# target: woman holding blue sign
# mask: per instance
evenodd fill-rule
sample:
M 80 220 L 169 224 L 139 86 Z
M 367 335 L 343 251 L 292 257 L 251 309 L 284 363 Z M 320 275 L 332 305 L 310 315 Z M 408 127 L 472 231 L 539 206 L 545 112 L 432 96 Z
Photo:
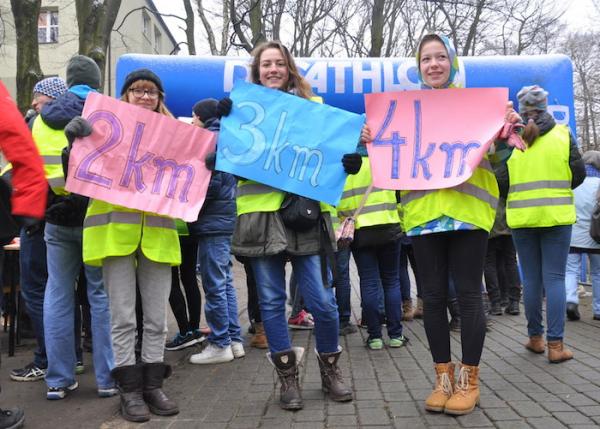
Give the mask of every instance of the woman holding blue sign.
M 237 189 L 237 221 L 232 244 L 232 253 L 249 259 L 255 276 L 261 313 L 270 351 L 268 357 L 274 365 L 281 382 L 280 406 L 284 409 L 297 410 L 303 407 L 298 378 L 298 368 L 304 349 L 292 346 L 288 333 L 285 307 L 286 297 L 285 267 L 287 260 L 291 261 L 300 291 L 309 310 L 316 320 L 314 329 L 323 389 L 335 401 L 352 401 L 352 390 L 344 384 L 340 370 L 337 365 L 341 352 L 338 342 L 338 311 L 333 289 L 326 283 L 330 283 L 330 276 L 319 255 L 323 247 L 336 248 L 331 219 L 334 208 L 321 203 L 319 219 L 304 230 L 298 225 L 284 225 L 279 211 L 287 195 L 282 191 L 250 180 L 240 180 Z M 314 98 L 310 85 L 300 75 L 294 61 L 287 48 L 278 42 L 272 41 L 261 45 L 254 50 L 250 73 L 252 82 L 273 89 L 288 92 L 306 99 Z M 355 174 L 360 169 L 361 159 L 358 154 L 346 154 L 342 160 L 346 173 Z M 231 103 L 229 99 L 229 106 L 221 102 L 225 114 L 229 113 Z
M 422 296 L 424 304 L 424 324 L 436 371 L 436 386 L 425 402 L 425 408 L 430 411 L 459 415 L 470 413 L 479 401 L 479 364 L 485 336 L 485 319 L 482 302 L 481 285 L 489 230 L 493 225 L 498 194 L 496 179 L 486 155 L 469 180 L 457 187 L 427 191 L 401 191 L 401 200 L 404 211 L 404 224 L 407 235 L 411 237 L 417 264 L 420 268 L 418 273 L 422 288 Z M 423 89 L 438 89 L 458 87 L 459 64 L 455 49 L 446 37 L 432 34 L 424 36 L 419 45 L 417 55 L 418 74 Z M 448 282 L 449 274 L 455 282 L 461 314 L 461 334 L 462 356 L 458 378 L 455 383 L 455 364 L 451 362 L 449 325 L 447 316 Z M 509 106 L 506 119 L 511 122 L 518 121 L 518 116 Z

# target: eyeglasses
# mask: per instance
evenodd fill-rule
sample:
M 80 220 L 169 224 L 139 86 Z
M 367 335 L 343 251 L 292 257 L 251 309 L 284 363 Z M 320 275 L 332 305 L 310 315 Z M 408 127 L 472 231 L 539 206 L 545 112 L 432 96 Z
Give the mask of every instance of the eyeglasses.
M 146 93 L 148 97 L 148 98 L 154 100 L 159 98 L 160 92 L 159 90 L 153 89 L 134 88 L 130 88 L 129 91 L 130 92 L 137 98 L 142 98 Z

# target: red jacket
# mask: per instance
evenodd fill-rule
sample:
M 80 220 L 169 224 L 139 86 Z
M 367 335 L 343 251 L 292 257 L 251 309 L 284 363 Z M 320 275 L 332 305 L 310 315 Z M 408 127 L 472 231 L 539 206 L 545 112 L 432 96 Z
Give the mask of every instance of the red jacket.
M 42 159 L 33 141 L 30 131 L 23 118 L 2 82 L 0 80 L 0 149 L 7 159 L 11 162 L 13 167 L 12 178 L 13 191 L 12 196 L 12 214 L 17 215 L 43 219 L 46 206 L 47 192 L 47 186 Z

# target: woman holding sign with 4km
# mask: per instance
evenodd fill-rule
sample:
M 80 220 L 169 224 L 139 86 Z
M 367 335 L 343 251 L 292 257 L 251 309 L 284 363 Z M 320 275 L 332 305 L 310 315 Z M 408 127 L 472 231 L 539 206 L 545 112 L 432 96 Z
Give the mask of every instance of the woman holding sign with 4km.
M 121 393 L 121 411 L 125 419 L 137 422 L 149 421 L 150 412 L 159 415 L 173 415 L 179 412 L 177 405 L 162 390 L 163 379 L 170 375 L 172 369 L 163 361 L 166 335 L 167 302 L 171 287 L 171 267 L 181 264 L 179 241 L 174 219 L 168 217 L 138 210 L 130 209 L 95 199 L 90 202 L 84 222 L 83 243 L 83 259 L 87 264 L 101 266 L 104 280 L 109 296 L 111 314 L 112 338 L 116 366 L 112 372 Z M 149 69 L 138 69 L 128 74 L 121 90 L 121 100 L 161 114 L 172 116 L 164 104 L 164 94 L 161 79 Z M 136 318 L 136 278 L 139 286 L 144 317 L 141 362 L 136 364 L 135 352 Z M 88 122 L 81 118 L 77 118 L 66 126 L 74 136 L 85 136 L 92 132 Z
M 287 328 L 285 309 L 286 295 L 285 272 L 286 260 L 291 260 L 300 291 L 309 310 L 315 318 L 315 337 L 323 389 L 335 401 L 352 401 L 352 390 L 344 384 L 340 370 L 337 365 L 341 352 L 338 342 L 338 311 L 333 289 L 324 284 L 321 260 L 319 253 L 323 241 L 334 242 L 331 219 L 334 208 L 321 203 L 321 221 L 302 232 L 293 226 L 285 226 L 279 213 L 286 194 L 282 191 L 250 180 L 239 180 L 237 190 L 237 221 L 232 244 L 232 252 L 250 261 L 256 280 L 260 309 L 270 351 L 268 357 L 275 367 L 281 383 L 280 406 L 284 409 L 297 410 L 303 407 L 298 378 L 298 366 L 302 358 L 303 348 L 292 347 Z M 288 92 L 306 99 L 314 98 L 311 87 L 300 75 L 293 59 L 286 47 L 275 41 L 262 44 L 255 49 L 251 66 L 251 81 L 269 88 Z M 342 160 L 346 173 L 357 174 L 362 160 L 358 154 L 346 154 Z M 228 115 L 232 101 L 226 99 L 229 103 L 220 102 L 222 113 Z M 330 283 L 330 276 L 325 269 L 325 281 Z
M 481 286 L 488 235 L 494 221 L 498 190 L 496 179 L 486 156 L 468 180 L 459 187 L 426 191 L 402 191 L 401 196 L 406 234 L 412 238 L 414 252 L 419 271 L 424 307 L 424 324 L 436 371 L 436 384 L 425 405 L 426 410 L 457 415 L 470 413 L 479 401 L 479 364 L 485 336 L 485 319 L 482 302 Z M 459 67 L 455 49 L 446 37 L 431 34 L 424 37 L 419 44 L 417 55 L 417 65 L 423 89 L 437 89 L 457 87 L 456 80 Z M 449 325 L 447 315 L 448 280 L 450 274 L 456 286 L 461 313 L 461 334 L 462 356 L 458 378 L 455 384 L 455 364 L 451 362 Z M 517 122 L 519 118 L 509 105 L 505 119 L 510 122 Z

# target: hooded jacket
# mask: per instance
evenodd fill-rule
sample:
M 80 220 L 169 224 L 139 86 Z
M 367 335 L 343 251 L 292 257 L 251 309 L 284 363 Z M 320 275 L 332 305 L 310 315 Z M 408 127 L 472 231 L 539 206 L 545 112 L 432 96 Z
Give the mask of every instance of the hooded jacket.
M 188 224 L 188 230 L 191 235 L 229 235 L 233 234 L 236 218 L 236 205 L 235 201 L 237 181 L 232 174 L 214 170 L 212 173 L 207 191 L 206 198 L 198 217 L 196 221 Z M 220 122 L 218 118 L 214 117 L 204 121 L 206 129 L 216 132 L 220 131 Z
M 49 187 L 48 200 L 48 207 L 46 211 L 46 222 L 53 224 L 72 227 L 82 226 L 88 202 L 88 198 L 75 194 L 71 194 L 64 196 L 57 196 Z M 82 114 L 85 100 L 70 90 L 53 100 L 47 103 L 42 109 L 40 113 L 42 119 L 49 127 L 55 130 L 62 130 L 74 117 Z
M 580 249 L 588 251 L 593 249 L 595 253 L 600 253 L 600 245 L 590 237 L 590 226 L 592 214 L 594 210 L 599 193 L 600 187 L 600 152 L 596 151 L 589 151 L 584 154 L 584 159 L 587 176 L 581 185 L 574 190 L 574 198 L 576 210 L 577 220 L 573 226 L 570 246 L 572 251 Z

